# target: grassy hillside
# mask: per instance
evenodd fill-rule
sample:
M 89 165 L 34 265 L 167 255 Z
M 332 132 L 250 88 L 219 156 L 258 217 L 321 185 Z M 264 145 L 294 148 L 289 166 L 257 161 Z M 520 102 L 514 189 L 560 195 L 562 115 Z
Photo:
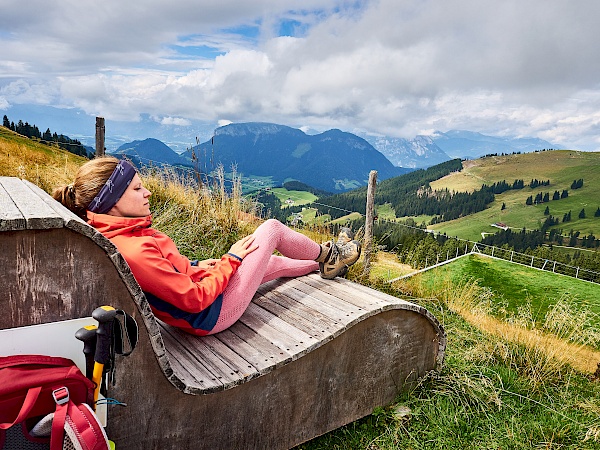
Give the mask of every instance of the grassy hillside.
M 58 185 L 70 183 L 73 179 L 78 167 L 85 162 L 85 158 L 73 154 L 54 146 L 47 146 L 19 135 L 4 127 L 0 126 L 0 176 L 14 176 L 26 179 L 36 184 L 48 192 Z
M 425 272 L 421 275 L 423 284 L 433 291 L 439 288 L 439 280 L 448 280 L 457 284 L 462 283 L 471 278 L 477 280 L 479 285 L 489 288 L 494 295 L 493 301 L 498 311 L 515 314 L 524 305 L 531 305 L 532 313 L 541 318 L 548 312 L 549 308 L 564 298 L 569 298 L 574 305 L 581 309 L 590 311 L 596 315 L 598 325 L 600 328 L 600 285 L 570 277 L 555 274 L 516 264 L 479 255 L 470 255 L 454 262 Z
M 486 210 L 455 220 L 434 225 L 428 228 L 456 237 L 477 241 L 481 239 L 481 233 L 494 233 L 498 230 L 489 224 L 501 222 L 520 231 L 524 227 L 528 229 L 539 229 L 546 218 L 544 211 L 547 205 L 551 215 L 560 219 L 561 223 L 553 227 L 562 229 L 564 234 L 568 234 L 570 230 L 578 231 L 583 235 L 593 234 L 600 237 L 600 219 L 593 216 L 600 204 L 600 178 L 596 175 L 600 169 L 600 153 L 561 150 L 553 151 L 492 157 L 463 162 L 463 170 L 449 175 L 431 183 L 432 188 L 438 190 L 447 189 L 458 192 L 471 191 L 481 188 L 484 183 L 489 185 L 504 180 L 510 184 L 516 179 L 523 179 L 526 185 L 533 179 L 550 180 L 550 185 L 532 189 L 527 186 L 523 190 L 511 190 L 496 196 L 494 201 Z M 525 203 L 528 196 L 548 192 L 551 199 L 555 190 L 561 191 L 566 188 L 569 193 L 568 198 L 528 207 Z M 581 189 L 573 190 L 570 186 L 573 181 L 582 178 L 585 182 Z M 562 223 L 563 216 L 571 210 L 572 220 L 566 223 Z M 583 208 L 586 213 L 586 219 L 579 219 L 578 215 Z M 501 210 L 503 202 L 507 208 Z

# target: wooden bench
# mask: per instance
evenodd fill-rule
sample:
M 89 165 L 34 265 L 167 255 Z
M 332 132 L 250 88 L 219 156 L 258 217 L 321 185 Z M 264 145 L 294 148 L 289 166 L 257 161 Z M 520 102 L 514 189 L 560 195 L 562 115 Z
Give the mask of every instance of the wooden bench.
M 0 258 L 2 262 L 0 300 L 4 314 L 0 316 L 0 330 L 88 316 L 97 306 L 107 304 L 130 313 L 140 325 L 140 341 L 132 355 L 117 360 L 117 380 L 109 395 L 129 405 L 109 407 L 107 432 L 118 448 L 127 449 L 279 449 L 289 448 L 370 414 L 375 407 L 392 403 L 398 393 L 411 387 L 419 377 L 442 364 L 446 341 L 445 332 L 433 315 L 420 306 L 343 279 L 323 280 L 316 273 L 295 279 L 279 279 L 262 285 L 244 316 L 229 329 L 216 335 L 199 339 L 157 321 L 128 266 L 111 242 L 30 182 L 0 176 Z

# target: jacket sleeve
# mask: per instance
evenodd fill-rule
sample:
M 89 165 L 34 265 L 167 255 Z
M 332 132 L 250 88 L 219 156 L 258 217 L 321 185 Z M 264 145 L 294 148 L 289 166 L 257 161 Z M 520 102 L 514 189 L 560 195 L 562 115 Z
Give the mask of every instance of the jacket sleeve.
M 159 246 L 149 245 L 147 242 L 136 250 L 129 252 L 131 256 L 124 255 L 135 277 L 143 291 L 150 293 L 182 310 L 192 313 L 200 312 L 210 306 L 226 287 L 230 279 L 242 262 L 230 255 L 225 255 L 211 267 L 202 267 L 195 270 L 190 269 L 189 261 L 183 256 L 187 273 L 177 270 L 172 262 L 164 256 Z

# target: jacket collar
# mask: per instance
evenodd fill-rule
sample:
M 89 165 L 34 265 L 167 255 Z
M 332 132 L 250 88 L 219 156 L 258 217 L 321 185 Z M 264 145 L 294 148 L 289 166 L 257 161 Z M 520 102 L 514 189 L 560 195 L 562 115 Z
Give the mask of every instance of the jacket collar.
M 102 233 L 105 236 L 110 239 L 116 236 L 132 232 L 138 229 L 150 227 L 152 222 L 152 216 L 150 215 L 143 217 L 136 217 L 134 218 L 114 216 L 106 214 L 99 214 L 87 211 L 88 224 L 92 226 Z

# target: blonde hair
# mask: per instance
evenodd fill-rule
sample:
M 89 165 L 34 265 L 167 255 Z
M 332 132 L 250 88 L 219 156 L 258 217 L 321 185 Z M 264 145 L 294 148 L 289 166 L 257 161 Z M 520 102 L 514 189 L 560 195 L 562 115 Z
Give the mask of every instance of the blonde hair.
M 110 156 L 106 156 L 90 160 L 80 167 L 72 184 L 58 187 L 54 190 L 51 196 L 84 220 L 87 220 L 86 213 L 87 208 L 109 178 L 120 160 Z

